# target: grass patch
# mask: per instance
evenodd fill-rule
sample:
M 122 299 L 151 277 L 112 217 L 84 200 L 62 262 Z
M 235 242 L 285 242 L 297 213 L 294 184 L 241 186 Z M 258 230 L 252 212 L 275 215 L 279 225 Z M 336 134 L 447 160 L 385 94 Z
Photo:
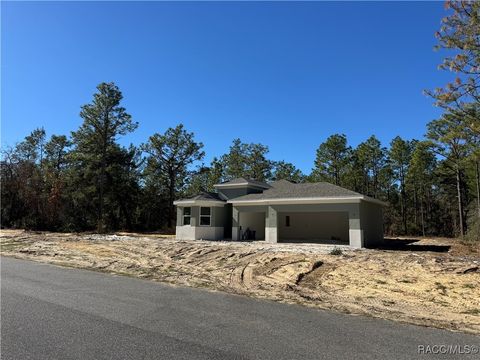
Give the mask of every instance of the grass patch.
M 460 313 L 464 314 L 475 315 L 480 315 L 480 309 L 478 308 L 474 308 L 472 309 L 468 309 Z
M 330 255 L 334 255 L 338 256 L 343 254 L 343 251 L 339 248 L 336 247 L 330 251 Z
M 447 287 L 439 282 L 435 282 L 436 288 L 440 291 L 442 295 L 447 295 Z
M 391 306 L 395 304 L 395 301 L 389 300 L 383 300 L 382 303 L 384 306 Z
M 437 299 L 433 299 L 435 300 L 432 300 L 432 302 L 438 305 L 445 307 L 446 307 L 450 304 L 448 302 Z
M 23 245 L 25 244 L 18 242 L 9 242 L 7 243 L 2 243 L 0 246 L 0 251 L 8 251 L 15 250 L 19 247 L 25 246 Z
M 408 279 L 402 279 L 397 282 L 405 283 L 409 283 L 410 284 L 415 283 L 415 281 Z

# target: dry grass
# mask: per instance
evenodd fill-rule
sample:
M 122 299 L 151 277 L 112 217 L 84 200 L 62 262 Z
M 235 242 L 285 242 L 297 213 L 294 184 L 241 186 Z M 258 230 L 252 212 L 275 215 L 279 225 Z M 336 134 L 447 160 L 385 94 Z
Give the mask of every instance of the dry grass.
M 354 251 L 343 249 L 340 255 L 330 254 L 332 248 L 315 245 L 270 245 L 262 243 L 233 243 L 198 241 L 179 241 L 168 235 L 154 234 L 128 234 L 103 236 L 92 234 L 69 234 L 28 232 L 13 230 L 3 230 L 0 237 L 2 255 L 133 276 L 181 285 L 201 287 L 290 303 L 295 303 L 356 314 L 360 314 L 423 325 L 480 334 L 480 253 L 478 247 L 472 247 L 451 239 L 436 239 L 396 240 L 383 250 L 368 250 Z

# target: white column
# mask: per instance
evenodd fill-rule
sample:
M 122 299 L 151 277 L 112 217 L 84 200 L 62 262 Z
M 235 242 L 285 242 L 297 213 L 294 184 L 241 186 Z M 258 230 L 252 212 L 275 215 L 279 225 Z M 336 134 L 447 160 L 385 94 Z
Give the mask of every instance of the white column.
M 349 245 L 354 248 L 364 248 L 364 237 L 363 230 L 361 225 L 360 210 L 360 204 L 359 204 L 349 211 Z
M 237 208 L 233 206 L 232 209 L 232 241 L 238 241 L 239 239 L 239 218 L 240 214 L 238 209 Z
M 278 241 L 278 223 L 277 212 L 272 206 L 268 206 L 266 217 L 266 223 L 265 221 L 266 226 L 265 231 L 265 241 L 271 243 L 277 243 Z

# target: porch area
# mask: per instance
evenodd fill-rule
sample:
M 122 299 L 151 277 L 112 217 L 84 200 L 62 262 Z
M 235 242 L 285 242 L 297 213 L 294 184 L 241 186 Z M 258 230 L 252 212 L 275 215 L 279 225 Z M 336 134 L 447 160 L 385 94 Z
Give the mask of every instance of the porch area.
M 262 206 L 234 206 L 232 210 L 232 241 L 265 241 L 269 243 L 306 243 L 358 247 L 363 247 L 363 231 L 360 226 L 359 204 L 324 204 L 322 205 L 302 205 L 297 207 L 292 205 Z

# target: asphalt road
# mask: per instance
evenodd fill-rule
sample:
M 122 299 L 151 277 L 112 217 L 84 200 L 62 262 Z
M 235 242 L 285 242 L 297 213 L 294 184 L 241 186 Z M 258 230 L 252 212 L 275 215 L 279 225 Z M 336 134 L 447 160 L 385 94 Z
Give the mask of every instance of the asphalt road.
M 142 280 L 1 257 L 1 359 L 86 359 L 330 359 L 428 359 L 456 358 L 451 355 L 418 355 L 418 345 L 461 345 L 480 345 L 480 337 L 408 325 L 375 319 L 341 314 L 197 289 L 177 287 Z M 480 358 L 479 354 L 463 355 L 456 356 L 461 359 Z

